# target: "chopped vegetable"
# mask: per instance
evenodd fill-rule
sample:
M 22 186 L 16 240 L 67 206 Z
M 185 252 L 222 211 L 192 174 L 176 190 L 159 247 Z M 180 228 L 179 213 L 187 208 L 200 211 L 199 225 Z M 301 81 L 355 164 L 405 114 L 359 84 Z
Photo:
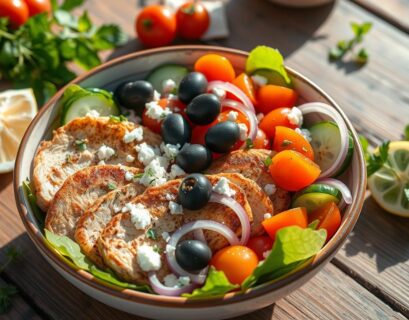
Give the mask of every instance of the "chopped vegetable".
M 172 80 L 175 85 L 176 90 L 179 85 L 180 81 L 187 75 L 189 71 L 187 67 L 181 65 L 173 64 L 166 64 L 158 67 L 153 70 L 148 76 L 146 80 L 151 83 L 154 89 L 160 93 L 164 93 L 164 85 L 167 80 Z
M 260 123 L 259 122 L 259 127 L 265 132 L 268 138 L 274 139 L 275 131 L 276 126 L 282 126 L 294 129 L 298 127 L 297 125 L 291 123 L 288 117 L 289 108 L 279 108 L 274 110 L 273 110 L 263 117 Z
M 321 183 L 315 183 L 310 185 L 304 189 L 298 192 L 293 196 L 292 207 L 305 207 L 308 213 L 317 209 L 330 202 L 334 202 L 337 204 L 339 204 L 342 197 L 341 193 L 339 190 L 332 186 Z
M 275 240 L 277 232 L 281 229 L 285 227 L 294 226 L 298 226 L 305 229 L 308 225 L 308 221 L 307 212 L 305 208 L 299 207 L 282 212 L 262 221 L 262 224 L 265 230 L 268 234 L 272 240 Z
M 247 246 L 255 252 L 260 261 L 265 259 L 269 253 L 273 245 L 273 240 L 268 236 L 266 236 L 262 235 L 264 236 L 259 236 L 251 238 L 250 239 L 247 244 Z
M 328 202 L 319 208 L 308 214 L 309 222 L 312 223 L 318 220 L 319 222 L 316 229 L 325 229 L 327 233 L 326 241 L 332 238 L 332 237 L 337 231 L 341 224 L 341 215 L 338 207 L 335 202 Z
M 203 73 L 209 82 L 217 80 L 228 82 L 232 82 L 235 78 L 235 72 L 233 67 L 231 63 L 228 59 L 223 56 L 216 54 L 208 54 L 199 58 L 196 62 L 194 66 L 194 70 L 198 72 Z
M 260 88 L 257 93 L 257 111 L 266 114 L 275 109 L 280 108 L 290 108 L 294 106 L 298 98 L 298 95 L 295 90 L 286 87 L 274 85 L 265 85 Z
M 251 79 L 247 74 L 243 73 L 242 73 L 233 80 L 232 83 L 234 85 L 238 88 L 249 98 L 253 105 L 257 105 L 255 89 L 253 83 Z M 229 93 L 228 92 L 227 97 L 231 99 L 240 101 L 233 95 Z
M 310 143 L 306 139 L 305 137 L 298 133 L 293 129 L 281 126 L 277 126 L 275 131 L 275 135 L 273 145 L 273 151 L 279 152 L 285 150 L 293 150 L 298 152 L 302 154 L 308 158 L 314 161 L 314 152 Z

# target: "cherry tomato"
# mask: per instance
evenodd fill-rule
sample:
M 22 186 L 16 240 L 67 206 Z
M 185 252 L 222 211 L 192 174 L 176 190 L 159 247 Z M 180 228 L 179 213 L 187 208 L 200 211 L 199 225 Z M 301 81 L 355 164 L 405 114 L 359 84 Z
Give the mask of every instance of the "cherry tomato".
M 283 126 L 288 127 L 293 129 L 297 128 L 297 125 L 293 125 L 289 120 L 287 116 L 287 113 L 291 110 L 288 108 L 279 108 L 270 112 L 266 115 L 263 118 L 259 124 L 259 126 L 266 134 L 268 138 L 273 139 L 275 134 L 275 130 L 276 126 Z
M 256 138 L 254 139 L 253 144 L 253 148 L 256 149 L 270 149 L 270 143 L 268 138 L 263 130 L 259 128 L 257 132 Z
M 263 260 L 265 259 L 264 254 L 265 252 L 270 251 L 273 245 L 273 241 L 270 237 L 266 236 L 259 236 L 250 239 L 247 244 L 248 247 L 254 251 L 259 259 L 259 260 Z
M 178 10 L 176 14 L 177 28 L 179 35 L 183 38 L 190 40 L 194 40 L 198 39 L 205 33 L 209 26 L 210 20 L 208 12 L 204 6 L 200 3 L 192 2 L 187 2 L 181 6 Z
M 318 177 L 321 171 L 318 165 L 297 151 L 290 150 L 286 150 L 278 153 L 273 157 L 269 170 L 274 182 L 280 187 L 288 191 L 297 191 L 313 183 Z
M 297 100 L 298 96 L 295 90 L 285 87 L 274 85 L 264 85 L 258 90 L 257 95 L 257 112 L 267 113 L 277 108 L 292 107 L 294 106 Z
M 176 35 L 176 20 L 175 16 L 169 8 L 159 5 L 151 5 L 144 8 L 137 17 L 135 26 L 138 37 L 143 44 L 148 47 L 156 47 L 168 45 L 173 41 Z
M 228 279 L 232 284 L 241 284 L 253 271 L 257 266 L 259 261 L 255 252 L 249 248 L 244 246 L 239 245 L 235 245 L 224 248 L 218 251 L 212 258 L 210 264 L 218 270 L 223 271 Z
M 232 82 L 235 77 L 235 72 L 233 67 L 229 60 L 225 57 L 217 54 L 206 54 L 197 60 L 194 66 L 195 71 L 203 73 L 209 82 L 211 81 L 218 80 L 228 82 Z
M 285 227 L 292 226 L 298 226 L 305 229 L 308 225 L 308 218 L 306 208 L 300 207 L 285 211 L 275 215 L 268 219 L 262 221 L 262 224 L 265 230 L 273 240 L 275 240 L 276 234 L 279 230 Z
M 326 229 L 327 233 L 327 241 L 335 234 L 339 227 L 341 223 L 341 215 L 338 207 L 335 202 L 329 202 L 322 207 L 315 210 L 308 215 L 310 224 L 315 220 L 319 220 L 318 229 Z
M 0 17 L 6 17 L 9 19 L 11 27 L 17 28 L 24 24 L 27 20 L 29 16 L 29 10 L 27 5 L 24 1 L 20 0 L 0 0 Z
M 211 123 L 211 124 L 203 126 L 195 126 L 192 131 L 191 142 L 193 144 L 198 144 L 205 145 L 205 136 L 209 128 L 213 126 L 218 123 L 217 118 L 216 120 Z
M 44 12 L 51 13 L 52 9 L 52 8 L 50 0 L 24 0 L 28 7 L 30 17 Z
M 255 105 L 257 104 L 255 94 L 255 89 L 253 83 L 251 79 L 247 74 L 243 73 L 242 73 L 233 80 L 232 83 L 236 86 L 249 98 L 251 102 Z M 227 93 L 227 98 L 231 99 L 238 100 L 235 96 L 230 93 Z
M 285 150 L 294 150 L 302 154 L 312 160 L 314 160 L 314 154 L 313 149 L 311 145 L 302 135 L 298 133 L 294 130 L 286 127 L 281 126 L 277 126 L 275 131 L 275 135 L 273 145 L 273 150 L 279 152 Z

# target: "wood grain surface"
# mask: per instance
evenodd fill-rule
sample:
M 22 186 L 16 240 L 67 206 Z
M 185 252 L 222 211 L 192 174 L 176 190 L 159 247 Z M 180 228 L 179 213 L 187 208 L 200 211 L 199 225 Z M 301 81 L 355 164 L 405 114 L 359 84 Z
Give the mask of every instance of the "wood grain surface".
M 233 0 L 227 2 L 227 12 L 231 34 L 227 40 L 212 41 L 208 43 L 248 50 L 259 44 L 277 47 L 285 55 L 287 64 L 313 80 L 332 96 L 342 107 L 360 132 L 368 136 L 372 142 L 376 143 L 385 139 L 399 139 L 404 126 L 409 120 L 409 91 L 405 88 L 409 82 L 409 36 L 384 20 L 380 14 L 375 15 L 350 1 L 338 1 L 334 4 L 315 9 L 293 10 L 275 6 L 264 0 Z M 341 250 L 330 264 L 306 285 L 270 307 L 237 319 L 263 320 L 268 319 L 403 319 L 409 315 L 409 221 L 388 215 L 368 196 L 359 222 Z M 6 270 L 0 278 L 17 286 L 21 292 L 14 301 L 14 307 L 4 319 L 91 319 L 133 319 L 137 318 L 107 307 L 83 294 L 58 275 L 39 254 L 25 233 L 16 209 L 11 183 L 13 174 L 0 175 L 0 262 L 4 257 L 4 250 L 11 245 L 17 245 L 25 251 L 22 260 Z M 133 22 L 140 2 L 126 0 L 106 1 L 89 0 L 86 5 L 95 23 L 119 23 L 132 38 L 125 47 L 104 54 L 105 60 L 142 48 L 134 38 Z M 353 36 L 349 27 L 349 21 L 372 21 L 374 26 L 364 43 L 370 55 L 370 61 L 365 67 L 359 68 L 348 60 L 341 63 L 332 64 L 327 61 L 327 51 L 339 40 Z M 387 0 L 388 8 L 399 0 Z M 403 17 L 406 8 L 398 7 Z M 408 1 L 401 0 L 402 7 Z

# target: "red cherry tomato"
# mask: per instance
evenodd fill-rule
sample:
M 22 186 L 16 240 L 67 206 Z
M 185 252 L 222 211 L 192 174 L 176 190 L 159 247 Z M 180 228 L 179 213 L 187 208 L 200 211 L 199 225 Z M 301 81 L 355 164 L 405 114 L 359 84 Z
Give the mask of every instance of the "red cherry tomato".
M 163 98 L 158 101 L 158 105 L 164 109 L 167 107 L 168 108 L 173 112 L 176 113 L 180 113 L 180 114 L 187 119 L 185 112 L 186 105 L 184 104 L 179 100 L 164 98 Z M 162 120 L 159 121 L 155 119 L 150 118 L 147 114 L 146 108 L 143 112 L 142 117 L 142 124 L 150 129 L 154 132 L 160 134 L 161 130 L 161 126 Z
M 268 138 L 273 139 L 275 134 L 275 130 L 276 126 L 283 126 L 288 127 L 294 129 L 298 126 L 291 124 L 287 116 L 287 113 L 291 110 L 288 108 L 279 108 L 270 112 L 264 117 L 263 118 L 260 123 L 259 126 L 266 134 Z
M 181 6 L 178 10 L 176 14 L 177 28 L 179 35 L 183 38 L 190 40 L 194 40 L 198 39 L 205 33 L 209 26 L 210 20 L 208 12 L 204 6 L 200 3 L 192 2 L 187 2 Z
M 249 248 L 244 246 L 239 245 L 235 245 L 224 248 L 217 252 L 213 257 L 210 263 L 212 265 L 218 270 L 223 271 L 230 282 L 234 284 L 241 284 L 253 271 L 257 266 L 259 261 L 255 252 Z
M 141 11 L 136 20 L 136 31 L 139 39 L 146 47 L 156 47 L 168 45 L 173 41 L 176 35 L 176 18 L 169 8 L 159 5 L 151 5 L 146 7 Z
M 209 128 L 213 126 L 218 123 L 217 118 L 216 120 L 211 123 L 212 124 L 201 126 L 195 126 L 192 131 L 191 142 L 193 144 L 198 144 L 205 145 L 205 136 Z
M 238 124 L 242 124 L 246 125 L 247 129 L 247 133 L 248 132 L 250 124 L 248 118 L 242 113 L 236 110 L 235 110 L 228 108 L 223 108 L 223 112 L 220 113 L 217 119 L 217 120 L 220 124 L 220 122 L 229 121 L 229 116 L 230 112 L 236 112 L 237 114 L 237 119 L 234 121 Z M 232 149 L 232 151 L 237 150 L 246 142 L 244 141 L 239 140 Z
M 247 248 L 248 247 L 254 251 L 259 259 L 259 260 L 263 260 L 265 259 L 264 254 L 265 252 L 270 251 L 273 245 L 273 241 L 270 237 L 266 236 L 259 236 L 250 239 L 247 244 Z
M 203 73 L 209 82 L 211 81 L 218 80 L 228 82 L 232 82 L 235 77 L 235 72 L 233 67 L 230 61 L 226 57 L 216 54 L 206 54 L 197 60 L 194 66 L 195 71 Z
M 267 113 L 277 108 L 282 108 L 287 107 L 289 108 L 294 106 L 297 100 L 298 96 L 295 90 L 285 87 L 274 85 L 264 85 L 258 90 L 257 95 L 257 102 L 258 100 L 257 109 L 258 112 Z
M 27 5 L 24 1 L 20 0 L 0 0 L 0 17 L 5 17 L 9 19 L 11 27 L 17 28 L 24 24 L 27 20 L 29 16 L 29 10 Z
M 341 215 L 338 207 L 334 202 L 330 202 L 323 205 L 323 206 L 308 214 L 309 224 L 315 220 L 319 220 L 318 229 L 326 229 L 327 233 L 327 241 L 335 234 L 339 227 L 341 223 Z
M 52 8 L 50 0 L 24 0 L 28 7 L 30 17 L 44 12 L 51 13 L 52 9 Z
M 253 148 L 256 149 L 270 149 L 270 143 L 268 138 L 263 130 L 259 128 L 257 132 L 256 138 L 254 139 L 253 144 Z

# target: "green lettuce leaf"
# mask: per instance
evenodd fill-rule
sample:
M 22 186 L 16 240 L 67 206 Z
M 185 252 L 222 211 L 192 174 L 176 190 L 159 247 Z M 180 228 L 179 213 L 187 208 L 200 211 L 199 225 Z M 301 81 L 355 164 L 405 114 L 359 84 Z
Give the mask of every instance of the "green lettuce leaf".
M 30 207 L 33 212 L 35 217 L 40 225 L 41 228 L 43 228 L 45 219 L 45 215 L 40 209 L 37 204 L 37 200 L 35 195 L 31 188 L 30 183 L 31 182 L 27 179 L 26 181 L 23 181 L 22 188 L 29 202 Z
M 314 230 L 310 228 L 303 229 L 296 226 L 292 226 L 281 229 L 277 232 L 275 242 L 272 250 L 268 256 L 253 272 L 242 284 L 242 288 L 245 289 L 249 288 L 261 283 L 279 278 L 295 269 L 304 263 L 309 259 L 318 253 L 325 243 L 326 239 L 326 230 L 322 229 L 318 230 Z
M 267 76 L 266 72 L 270 72 L 274 78 L 281 77 L 284 82 L 288 85 L 291 85 L 291 80 L 288 75 L 285 69 L 284 65 L 284 61 L 283 57 L 278 50 L 265 46 L 258 46 L 251 51 L 248 58 L 246 62 L 246 73 L 251 74 L 259 70 L 263 71 L 263 76 Z
M 188 298 L 202 298 L 213 297 L 223 295 L 230 291 L 239 287 L 238 285 L 234 285 L 230 283 L 223 271 L 218 271 L 212 267 L 210 267 L 208 275 L 206 281 L 203 287 L 196 289 L 190 294 L 184 294 L 181 296 Z

